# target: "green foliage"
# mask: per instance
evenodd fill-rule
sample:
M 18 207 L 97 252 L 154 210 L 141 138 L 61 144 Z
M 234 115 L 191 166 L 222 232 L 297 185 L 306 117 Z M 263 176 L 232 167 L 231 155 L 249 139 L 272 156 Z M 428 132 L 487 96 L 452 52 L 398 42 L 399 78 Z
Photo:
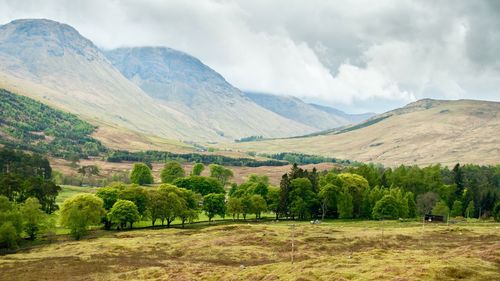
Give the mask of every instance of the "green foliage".
M 373 209 L 373 218 L 378 219 L 396 219 L 400 216 L 401 212 L 401 202 L 397 202 L 399 201 L 393 196 L 389 195 L 385 195 L 383 198 L 376 203 Z
M 313 190 L 311 181 L 307 178 L 299 178 L 293 179 L 290 183 L 290 208 L 292 216 L 301 219 L 306 219 L 307 217 L 312 215 L 311 209 L 317 202 L 317 197 Z
M 20 237 L 20 235 L 23 229 L 23 223 L 21 215 L 15 203 L 10 201 L 7 197 L 0 195 L 0 248 L 13 248 L 17 247 L 17 243 Z
M 439 200 L 439 196 L 437 193 L 433 192 L 426 192 L 428 193 L 421 194 L 417 196 L 416 205 L 417 205 L 417 209 L 420 215 L 430 214 L 432 210 L 436 204 Z
M 253 215 L 254 213 L 257 219 L 261 218 L 261 213 L 266 211 L 267 209 L 267 205 L 266 201 L 261 195 L 255 194 L 250 197 L 251 204 L 251 208 Z
M 105 213 L 102 199 L 92 194 L 79 194 L 64 201 L 60 213 L 60 219 L 61 225 L 69 228 L 73 237 L 78 240 L 83 236 L 87 234 L 90 226 L 99 224 L 101 218 Z
M 453 204 L 452 209 L 450 213 L 451 218 L 452 217 L 456 217 L 463 216 L 463 205 L 461 201 L 457 200 L 455 200 Z
M 120 150 L 116 150 L 108 153 L 107 160 L 109 162 L 120 162 L 124 161 L 137 162 L 144 162 L 148 163 L 157 162 L 163 162 L 173 160 L 181 162 L 183 161 L 188 162 L 195 162 L 205 164 L 205 165 L 214 164 L 229 166 L 244 166 L 249 167 L 272 166 L 284 166 L 289 164 L 288 162 L 275 160 L 259 160 L 248 158 L 237 158 L 220 155 L 188 153 L 190 154 L 183 154 L 161 151 L 150 151 L 132 152 Z
M 48 215 L 41 209 L 42 207 L 37 198 L 30 197 L 21 205 L 20 210 L 23 221 L 23 227 L 24 231 L 29 235 L 30 240 L 35 240 L 38 234 L 46 229 L 48 219 Z
M 102 187 L 104 188 L 99 188 L 96 193 L 96 196 L 102 199 L 104 203 L 104 208 L 108 211 L 109 211 L 118 199 L 119 195 L 119 189 L 112 187 Z
M 151 170 L 146 164 L 142 163 L 135 163 L 132 170 L 130 174 L 130 181 L 133 183 L 141 185 L 148 184 L 152 184 L 154 180 L 152 175 Z
M 208 194 L 203 197 L 203 209 L 208 217 L 210 222 L 215 215 L 220 215 L 218 216 L 224 217 L 226 212 L 225 199 L 225 198 L 224 194 L 212 193 Z
M 131 229 L 133 224 L 140 219 L 139 212 L 137 206 L 132 201 L 128 200 L 124 200 L 120 199 L 115 203 L 111 209 L 108 214 L 108 219 L 113 222 L 119 223 L 121 228 L 125 228 L 127 223 L 129 223 Z
M 339 215 L 339 218 L 343 219 L 352 218 L 353 216 L 353 211 L 354 207 L 353 203 L 353 199 L 352 195 L 348 192 L 347 191 L 343 191 L 338 194 L 338 200 L 337 207 Z
M 432 214 L 435 215 L 440 215 L 445 217 L 445 220 L 448 216 L 450 211 L 448 206 L 447 205 L 444 201 L 440 201 L 433 207 L 432 212 Z
M 226 193 L 221 183 L 217 180 L 213 178 L 200 176 L 188 176 L 190 177 L 179 178 L 173 182 L 174 185 L 179 187 L 191 190 L 202 195 L 206 195 L 212 193 Z
M 475 217 L 475 210 L 474 201 L 470 201 L 466 209 L 466 217 L 469 218 Z
M 205 166 L 201 163 L 195 163 L 192 169 L 192 171 L 190 175 L 193 176 L 200 176 L 205 168 Z
M 210 177 L 217 179 L 222 185 L 223 187 L 226 185 L 230 178 L 234 177 L 232 170 L 228 169 L 221 165 L 215 164 L 211 164 L 210 166 L 209 164 L 210 173 Z
M 171 183 L 175 180 L 179 178 L 181 178 L 185 176 L 185 172 L 181 165 L 178 162 L 174 161 L 169 161 L 171 162 L 167 162 L 162 170 L 160 175 L 162 183 Z
M 124 200 L 128 200 L 134 203 L 137 207 L 138 211 L 141 216 L 145 214 L 147 202 L 147 198 L 144 189 L 140 187 L 132 185 L 133 186 L 126 187 L 119 191 L 118 196 L 119 199 Z
M 74 155 L 83 158 L 90 156 L 95 156 L 106 151 L 105 147 L 98 141 L 91 137 L 96 127 L 86 122 L 79 119 L 75 115 L 57 110 L 27 97 L 14 94 L 0 88 L 0 103 L 3 107 L 0 111 L 0 131 L 9 137 L 7 138 L 1 137 L 0 142 L 8 147 L 33 151 L 39 153 L 46 153 L 54 156 L 68 159 Z
M 499 203 L 498 201 L 494 207 L 493 212 L 493 216 L 495 220 L 495 221 L 500 222 L 500 202 Z
M 238 218 L 239 218 L 239 215 L 243 213 L 243 208 L 242 199 L 237 197 L 230 197 L 226 205 L 227 207 L 227 212 L 233 216 L 233 219 Z
M 17 203 L 21 203 L 30 197 L 34 197 L 38 199 L 44 211 L 50 213 L 58 209 L 55 200 L 61 188 L 52 181 L 52 170 L 47 159 L 37 154 L 30 155 L 23 152 L 6 149 L 1 148 L 0 151 L 0 195 L 5 195 L 8 199 Z
M 347 160 L 342 160 L 334 158 L 326 157 L 322 156 L 305 154 L 300 153 L 282 152 L 284 153 L 272 154 L 261 154 L 260 156 L 283 161 L 287 161 L 291 164 L 295 164 L 304 165 L 308 164 L 329 163 L 350 164 L 351 162 Z

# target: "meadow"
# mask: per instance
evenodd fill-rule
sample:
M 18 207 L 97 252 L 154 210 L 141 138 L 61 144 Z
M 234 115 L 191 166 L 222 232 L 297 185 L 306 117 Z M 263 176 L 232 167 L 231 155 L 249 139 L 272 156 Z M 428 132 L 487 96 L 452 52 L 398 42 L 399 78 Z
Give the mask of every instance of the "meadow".
M 423 227 L 420 221 L 350 221 L 334 220 L 316 224 L 295 221 L 235 222 L 217 222 L 211 225 L 205 224 L 188 225 L 184 228 L 130 230 L 122 232 L 97 230 L 83 240 L 75 241 L 65 235 L 58 235 L 54 241 L 40 244 L 9 255 L 0 256 L 0 280 L 257 280 L 497 280 L 500 275 L 500 223 L 472 221 L 449 224 L 427 224 Z

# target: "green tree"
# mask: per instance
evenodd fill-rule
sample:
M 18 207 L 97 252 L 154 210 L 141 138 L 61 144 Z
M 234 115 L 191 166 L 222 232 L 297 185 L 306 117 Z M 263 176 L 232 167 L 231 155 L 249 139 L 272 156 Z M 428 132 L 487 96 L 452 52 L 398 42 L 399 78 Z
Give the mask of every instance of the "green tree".
M 173 183 L 175 186 L 191 190 L 204 196 L 211 193 L 226 193 L 221 183 L 217 180 L 213 178 L 200 176 L 190 176 L 188 177 L 180 178 L 174 181 Z
M 89 177 L 93 175 L 98 175 L 100 171 L 99 167 L 95 165 L 84 165 L 86 166 L 82 166 L 76 171 L 82 175 L 81 184 L 82 186 L 84 183 L 85 177 Z
M 279 188 L 273 187 L 269 187 L 268 192 L 267 201 L 268 209 L 273 212 L 275 213 L 275 218 L 277 221 L 279 217 L 280 197 L 280 192 Z
M 406 196 L 408 204 L 408 217 L 411 218 L 415 218 L 417 215 L 417 208 L 413 193 L 411 192 L 407 192 L 405 196 Z
M 430 214 L 433 208 L 439 200 L 439 195 L 434 192 L 426 192 L 428 193 L 421 194 L 417 196 L 416 205 L 417 205 L 417 209 L 420 215 Z
M 450 216 L 453 217 L 457 217 L 462 216 L 463 205 L 461 201 L 457 200 L 455 200 L 453 204 L 452 209 L 450 213 Z
M 153 226 L 154 226 L 157 220 L 162 218 L 162 215 L 166 212 L 167 204 L 166 196 L 158 190 L 154 189 L 151 189 L 146 191 L 147 203 L 146 207 Z
M 297 178 L 290 181 L 290 210 L 293 217 L 298 217 L 298 219 L 305 219 L 308 215 L 312 215 L 311 209 L 317 201 L 317 197 L 313 190 L 311 181 L 307 178 Z
M 147 199 L 144 188 L 143 188 L 136 186 L 129 186 L 119 191 L 118 198 L 122 200 L 127 200 L 131 201 L 136 205 L 140 215 L 142 216 L 146 214 L 145 213 L 147 205 Z
M 210 166 L 209 164 L 210 173 L 210 177 L 217 179 L 222 185 L 224 188 L 225 186 L 229 180 L 231 178 L 234 176 L 232 170 L 228 169 L 221 165 L 215 164 L 211 164 Z
M 359 175 L 355 174 L 347 173 L 343 173 L 338 175 L 339 184 L 338 186 L 345 192 L 349 192 L 352 198 L 352 203 L 353 207 L 352 216 L 355 217 L 362 217 L 362 204 L 364 191 L 369 188 L 369 184 L 367 180 L 363 177 Z
M 79 194 L 64 201 L 60 213 L 61 226 L 62 225 L 69 228 L 73 237 L 78 240 L 83 236 L 87 234 L 90 226 L 99 224 L 101 218 L 105 213 L 102 199 L 92 194 Z
M 104 208 L 108 211 L 111 209 L 114 204 L 118 199 L 119 195 L 119 189 L 112 187 L 102 187 L 102 188 L 97 189 L 96 196 L 102 199 L 104 204 Z
M 160 175 L 162 183 L 171 183 L 175 180 L 179 178 L 181 178 L 185 176 L 185 172 L 181 165 L 178 162 L 174 161 L 169 161 L 171 162 L 166 163 L 163 169 L 162 170 Z
M 241 198 L 234 197 L 230 197 L 228 200 L 227 205 L 227 212 L 230 214 L 232 214 L 233 220 L 237 218 L 239 219 L 239 215 L 242 213 L 243 209 L 242 202 Z
M 326 185 L 321 187 L 319 194 L 319 198 L 321 203 L 322 215 L 322 220 L 324 220 L 326 213 L 328 209 L 334 207 L 336 204 L 337 191 L 337 187 L 330 183 L 326 184 Z
M 154 181 L 151 171 L 151 169 L 144 163 L 135 163 L 132 170 L 130 174 L 130 181 L 135 184 L 141 185 L 148 184 L 152 184 Z
M 448 216 L 450 211 L 448 206 L 447 205 L 444 201 L 439 201 L 434 207 L 432 210 L 432 214 L 434 215 L 438 215 L 443 216 L 446 220 Z
M 183 228 L 186 222 L 191 222 L 199 218 L 199 204 L 201 201 L 201 195 L 189 190 L 182 188 L 178 188 L 181 192 L 181 196 L 184 202 L 184 205 L 180 212 L 179 216 L 181 220 L 182 226 Z
M 108 214 L 108 218 L 113 222 L 119 223 L 121 228 L 125 228 L 128 222 L 131 229 L 134 222 L 138 221 L 140 218 L 138 210 L 136 205 L 132 201 L 128 200 L 123 200 L 119 199 L 113 206 Z
M 190 175 L 193 176 L 201 176 L 202 173 L 205 168 L 205 166 L 201 163 L 195 163 L 193 167 Z
M 468 205 L 466 209 L 466 217 L 469 218 L 474 217 L 475 215 L 475 210 L 474 201 L 471 200 Z
M 256 219 L 260 219 L 261 217 L 261 213 L 266 211 L 267 209 L 267 205 L 265 200 L 261 195 L 255 194 L 250 197 L 252 208 L 252 213 L 254 213 L 256 217 Z
M 397 219 L 400 215 L 401 209 L 401 205 L 396 198 L 390 195 L 385 195 L 383 198 L 376 203 L 373 209 L 373 215 L 372 213 L 373 218 L 378 219 Z
M 13 248 L 17 247 L 17 243 L 20 237 L 20 235 L 23 229 L 23 224 L 21 215 L 18 209 L 16 203 L 12 202 L 5 196 L 0 195 L 0 247 Z
M 495 221 L 500 222 L 500 202 L 497 202 L 494 207 L 493 210 L 493 216 L 495 220 Z
M 226 210 L 225 205 L 225 198 L 224 194 L 210 193 L 212 194 L 205 195 L 203 199 L 203 209 L 208 217 L 210 222 L 215 215 L 218 215 L 224 218 Z
M 42 207 L 37 198 L 30 197 L 22 204 L 20 210 L 23 221 L 23 227 L 24 231 L 29 235 L 30 240 L 35 240 L 37 236 L 41 231 L 45 230 L 46 224 L 48 220 L 48 215 L 41 209 Z
M 348 192 L 343 191 L 338 194 L 337 209 L 339 214 L 339 218 L 344 219 L 353 217 L 353 199 L 350 193 Z

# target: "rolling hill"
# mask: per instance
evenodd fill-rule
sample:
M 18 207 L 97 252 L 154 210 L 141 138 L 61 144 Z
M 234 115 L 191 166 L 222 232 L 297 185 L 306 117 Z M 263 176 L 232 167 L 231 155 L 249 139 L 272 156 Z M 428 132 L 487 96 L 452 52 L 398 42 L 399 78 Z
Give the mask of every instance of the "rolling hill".
M 136 53 L 130 53 L 124 49 L 107 53 L 111 58 L 118 59 L 122 53 L 128 53 L 128 60 L 122 60 L 120 66 L 126 67 L 127 62 L 133 67 L 144 66 L 148 71 L 139 73 L 131 80 L 124 76 L 92 42 L 79 34 L 77 30 L 68 25 L 49 20 L 26 19 L 13 21 L 0 27 L 0 87 L 27 96 L 77 115 L 99 127 L 99 132 L 104 136 L 120 138 L 122 142 L 128 141 L 119 135 L 124 129 L 129 135 L 138 134 L 184 141 L 217 141 L 230 140 L 251 135 L 261 135 L 271 137 L 280 137 L 301 134 L 315 129 L 282 117 L 261 107 L 242 96 L 241 92 L 229 84 L 218 74 L 191 56 L 165 48 L 145 48 Z
M 307 153 L 360 161 L 380 163 L 390 166 L 402 164 L 413 164 L 426 165 L 434 163 L 451 164 L 458 162 L 463 163 L 496 164 L 500 158 L 500 103 L 496 102 L 469 100 L 445 101 L 425 99 L 410 104 L 402 108 L 372 117 L 364 122 L 335 131 L 309 137 L 267 140 L 232 144 L 230 149 L 245 151 L 252 151 L 260 153 L 292 152 Z

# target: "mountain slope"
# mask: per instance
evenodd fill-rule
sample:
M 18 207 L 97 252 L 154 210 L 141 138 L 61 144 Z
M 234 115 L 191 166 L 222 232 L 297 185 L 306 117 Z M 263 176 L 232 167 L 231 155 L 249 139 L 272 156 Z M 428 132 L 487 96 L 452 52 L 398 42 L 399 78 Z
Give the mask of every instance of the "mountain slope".
M 231 85 L 219 74 L 194 57 L 178 51 L 163 47 L 139 47 L 135 48 L 122 48 L 104 52 L 114 66 L 120 70 L 124 76 L 131 80 L 145 92 L 154 98 L 160 100 L 192 117 L 204 126 L 213 129 L 221 135 L 233 139 L 254 135 L 273 136 L 289 136 L 314 131 L 314 127 L 291 121 L 260 106 L 245 97 L 241 91 Z
M 121 128 L 142 134 L 180 140 L 209 141 L 220 141 L 252 135 L 262 135 L 271 137 L 297 135 L 314 129 L 281 117 L 258 106 L 254 103 L 242 97 L 240 92 L 212 70 L 206 71 L 199 77 L 195 76 L 201 69 L 196 59 L 187 60 L 187 65 L 191 64 L 191 68 L 184 68 L 185 64 L 171 65 L 185 76 L 172 76 L 171 84 L 162 82 L 163 73 L 149 76 L 158 69 L 150 68 L 147 77 L 159 83 L 152 85 L 158 89 L 165 86 L 163 93 L 177 95 L 178 99 L 170 99 L 147 94 L 118 70 L 92 42 L 82 36 L 73 27 L 49 20 L 28 20 L 15 20 L 0 27 L 0 87 L 34 98 L 42 102 L 75 114 L 99 126 L 100 133 L 108 128 L 118 133 Z M 175 90 L 195 83 L 189 79 L 202 80 L 201 86 L 189 89 L 191 103 L 183 100 L 187 97 L 179 94 L 187 92 Z M 165 62 L 158 60 L 150 63 L 161 65 Z M 218 78 L 212 80 L 206 73 Z
M 353 122 L 349 115 L 339 110 L 323 106 L 308 104 L 297 98 L 289 96 L 282 96 L 260 93 L 252 93 L 248 92 L 244 95 L 261 106 L 282 116 L 313 127 L 317 130 L 322 130 L 334 128 L 346 125 Z
M 371 112 L 367 113 L 355 114 L 349 114 L 337 109 L 327 106 L 310 103 L 309 104 L 309 105 L 319 110 L 323 111 L 332 115 L 341 117 L 349 121 L 349 123 L 357 123 L 363 121 L 372 117 L 377 114 Z
M 379 163 L 392 166 L 402 164 L 416 164 L 425 165 L 433 163 L 441 163 L 450 165 L 457 162 L 465 163 L 494 164 L 500 162 L 500 103 L 494 102 L 466 100 L 450 101 L 439 101 L 426 99 L 412 103 L 402 108 L 379 115 L 357 125 L 345 128 L 341 131 L 310 137 L 250 142 L 233 144 L 232 149 L 239 150 L 273 153 L 278 152 L 297 152 L 335 157 L 345 159 Z

